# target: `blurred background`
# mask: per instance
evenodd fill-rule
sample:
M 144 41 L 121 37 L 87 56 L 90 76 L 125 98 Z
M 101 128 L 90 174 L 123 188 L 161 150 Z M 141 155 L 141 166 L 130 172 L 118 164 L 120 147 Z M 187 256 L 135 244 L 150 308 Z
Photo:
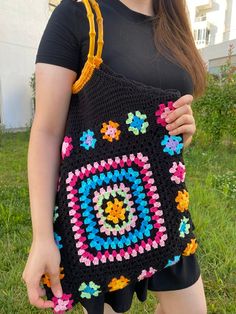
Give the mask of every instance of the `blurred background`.
M 205 61 L 208 71 L 208 81 L 206 93 L 192 104 L 197 126 L 197 131 L 190 146 L 185 151 L 185 162 L 188 169 L 187 182 L 190 194 L 190 208 L 196 227 L 196 236 L 199 241 L 198 255 L 207 298 L 209 314 L 236 314 L 236 260 L 235 255 L 236 233 L 236 69 L 236 0 L 187 0 L 189 17 L 196 45 Z M 34 64 L 37 48 L 44 29 L 52 11 L 60 1 L 46 0 L 34 0 L 14 1 L 0 0 L 0 313 L 41 313 L 28 304 L 25 287 L 20 280 L 31 242 L 31 228 L 27 179 L 27 152 L 30 130 L 34 112 Z M 152 313 L 155 306 L 155 298 L 149 293 L 147 302 L 143 304 L 135 300 L 130 314 Z M 82 313 L 78 305 L 74 313 Z

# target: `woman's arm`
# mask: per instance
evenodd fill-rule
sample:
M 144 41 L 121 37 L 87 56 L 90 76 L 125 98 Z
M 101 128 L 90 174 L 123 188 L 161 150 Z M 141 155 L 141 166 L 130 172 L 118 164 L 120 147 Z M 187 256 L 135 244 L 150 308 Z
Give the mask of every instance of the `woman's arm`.
M 71 87 L 76 76 L 76 72 L 58 66 L 38 63 L 36 66 L 36 110 L 30 136 L 28 155 L 28 173 L 30 200 L 33 228 L 33 236 L 36 241 L 38 237 L 52 237 L 52 208 L 54 208 L 54 198 L 56 189 L 58 174 L 58 169 L 60 157 L 60 148 L 71 95 Z
M 30 303 L 38 307 L 44 308 L 53 306 L 51 301 L 44 301 L 41 297 L 43 293 L 39 286 L 42 275 L 46 272 L 50 274 L 51 285 L 53 293 L 59 297 L 62 292 L 59 277 L 60 254 L 54 240 L 53 231 L 53 213 L 58 176 L 58 168 L 60 160 L 60 149 L 71 96 L 71 87 L 76 78 L 76 72 L 62 67 L 49 64 L 36 63 L 36 110 L 31 130 L 28 152 L 28 176 L 33 236 L 32 246 L 30 252 L 23 276 L 27 286 Z

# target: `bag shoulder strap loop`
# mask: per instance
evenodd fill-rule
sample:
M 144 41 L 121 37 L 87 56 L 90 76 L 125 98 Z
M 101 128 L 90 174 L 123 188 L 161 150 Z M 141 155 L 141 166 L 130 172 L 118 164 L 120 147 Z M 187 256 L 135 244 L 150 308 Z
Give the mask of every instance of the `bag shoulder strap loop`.
M 80 0 L 76 2 L 82 1 L 85 6 L 89 23 L 89 50 L 86 62 L 85 63 L 81 72 L 81 74 L 77 81 L 75 81 L 72 87 L 72 93 L 75 94 L 79 92 L 89 80 L 91 77 L 95 68 L 99 68 L 100 64 L 103 62 L 102 57 L 102 52 L 104 43 L 103 36 L 103 18 L 101 13 L 100 8 L 96 0 Z M 96 19 L 98 27 L 97 50 L 96 55 L 94 55 L 95 49 L 95 39 L 96 35 L 94 19 L 94 15 L 90 3 L 91 3 L 96 15 Z

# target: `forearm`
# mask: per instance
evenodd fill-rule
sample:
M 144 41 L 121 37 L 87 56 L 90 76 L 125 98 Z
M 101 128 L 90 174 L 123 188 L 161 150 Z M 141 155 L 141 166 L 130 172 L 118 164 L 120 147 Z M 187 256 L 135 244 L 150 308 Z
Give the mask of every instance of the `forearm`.
M 59 150 L 59 138 L 56 136 L 32 127 L 30 137 L 28 153 L 28 176 L 29 190 L 31 214 L 33 233 L 33 240 L 44 239 L 53 239 L 53 210 L 55 203 L 55 195 L 57 186 L 58 174 L 58 168 L 60 159 Z

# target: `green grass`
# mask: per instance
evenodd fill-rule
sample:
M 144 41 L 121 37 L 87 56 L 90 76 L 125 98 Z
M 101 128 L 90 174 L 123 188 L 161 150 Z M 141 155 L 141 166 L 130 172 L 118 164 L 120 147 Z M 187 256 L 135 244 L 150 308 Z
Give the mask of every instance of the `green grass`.
M 235 213 L 236 207 L 235 183 L 236 153 L 235 148 L 218 145 L 210 148 L 206 143 L 200 147 L 194 143 L 185 151 L 185 163 L 187 167 L 186 181 L 190 195 L 190 209 L 195 226 L 195 234 L 199 242 L 197 253 L 201 269 L 207 300 L 209 314 L 236 314 L 236 260 L 235 255 L 236 233 L 236 217 Z M 31 232 L 26 167 L 26 161 L 29 133 L 3 134 L 0 143 L 0 269 L 0 313 L 42 313 L 28 304 L 26 290 L 20 279 L 24 267 L 31 241 Z M 153 313 L 156 302 L 154 296 L 149 292 L 147 301 L 141 304 L 135 296 L 130 314 Z M 78 305 L 73 313 L 83 313 Z

